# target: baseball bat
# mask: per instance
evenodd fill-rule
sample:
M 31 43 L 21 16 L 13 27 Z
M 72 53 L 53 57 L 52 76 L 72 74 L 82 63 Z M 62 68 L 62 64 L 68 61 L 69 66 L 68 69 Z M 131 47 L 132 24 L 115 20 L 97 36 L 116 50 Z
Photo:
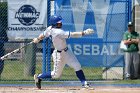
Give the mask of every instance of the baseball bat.
M 0 60 L 5 60 L 8 56 L 13 54 L 28 46 L 29 44 L 30 46 L 33 42 L 34 41 L 31 42 L 26 45 L 12 51 L 13 52 L 8 53 L 1 57 L 0 56 Z

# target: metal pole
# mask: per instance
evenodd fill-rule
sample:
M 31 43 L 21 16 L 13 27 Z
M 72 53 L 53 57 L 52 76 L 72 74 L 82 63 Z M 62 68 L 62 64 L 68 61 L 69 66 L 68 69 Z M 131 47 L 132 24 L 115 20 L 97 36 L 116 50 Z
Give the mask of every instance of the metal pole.
M 46 65 L 47 67 L 47 71 L 51 71 L 51 52 L 50 54 L 51 50 L 51 44 L 50 40 L 51 42 L 50 38 L 46 38 L 44 39 L 43 40 L 43 45 L 42 43 L 43 49 L 43 57 L 42 68 L 42 72 L 45 73 L 46 73 Z M 49 23 L 51 22 L 49 22 L 51 10 L 51 0 L 47 0 L 47 28 L 50 24 Z M 46 44 L 47 42 L 47 46 Z M 47 60 L 46 58 L 47 56 Z
M 46 47 L 46 43 L 47 39 L 46 38 L 42 40 L 44 41 L 42 43 L 43 49 L 43 53 L 42 66 L 42 73 L 46 73 L 46 53 L 47 53 L 46 49 L 47 51 Z
M 24 61 L 25 65 L 24 66 L 24 76 L 33 76 L 35 73 L 36 66 L 35 68 L 36 62 L 36 43 L 35 45 L 34 43 L 24 48 L 24 54 L 25 52 Z M 24 40 L 27 42 L 32 40 L 26 39 Z M 27 44 L 27 43 L 26 42 L 26 44 Z
M 128 22 L 132 20 L 132 10 L 131 12 L 132 8 L 132 0 L 128 0 Z
M 47 61 L 47 71 L 51 71 L 51 38 L 48 38 L 48 48 Z M 51 0 L 48 0 L 47 7 L 47 26 L 50 26 L 50 22 L 51 10 Z

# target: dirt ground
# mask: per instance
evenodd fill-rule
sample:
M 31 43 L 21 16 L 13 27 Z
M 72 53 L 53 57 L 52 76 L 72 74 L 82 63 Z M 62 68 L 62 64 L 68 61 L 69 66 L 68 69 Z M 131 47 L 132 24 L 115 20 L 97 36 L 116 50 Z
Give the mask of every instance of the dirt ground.
M 0 93 L 140 93 L 140 88 L 131 88 L 115 87 L 96 87 L 88 89 L 86 89 L 78 87 L 44 87 L 40 90 L 39 90 L 34 87 L 17 86 L 15 87 L 0 87 Z

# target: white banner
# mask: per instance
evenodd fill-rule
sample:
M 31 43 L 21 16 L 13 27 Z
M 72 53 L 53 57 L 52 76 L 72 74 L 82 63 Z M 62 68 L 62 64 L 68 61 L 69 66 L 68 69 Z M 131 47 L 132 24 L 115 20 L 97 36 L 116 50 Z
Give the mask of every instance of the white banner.
M 11 40 L 29 39 L 31 39 L 38 36 L 38 35 L 46 29 L 47 25 L 47 0 L 8 0 L 8 38 Z

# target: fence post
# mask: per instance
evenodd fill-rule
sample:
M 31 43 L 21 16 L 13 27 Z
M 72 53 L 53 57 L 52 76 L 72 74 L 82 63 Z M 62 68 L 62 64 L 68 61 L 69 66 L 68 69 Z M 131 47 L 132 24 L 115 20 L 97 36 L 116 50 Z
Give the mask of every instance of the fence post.
M 35 73 L 36 57 L 36 44 L 32 43 L 34 44 L 28 45 L 30 46 L 25 47 L 24 51 L 25 50 L 24 54 L 25 52 L 24 61 L 25 62 L 24 69 L 24 76 L 33 76 Z M 26 39 L 25 41 L 27 41 Z M 27 44 L 27 43 L 26 42 L 26 44 Z
M 47 56 L 46 52 L 47 53 L 46 49 L 47 51 L 46 44 L 46 43 L 48 39 L 46 38 L 42 40 L 44 41 L 42 43 L 43 49 L 43 53 L 42 66 L 42 73 L 46 73 L 46 62 L 47 60 L 46 59 L 46 54 Z
M 7 33 L 6 33 L 8 25 L 7 21 L 8 23 L 7 16 L 7 12 L 8 14 L 7 9 L 7 2 L 6 1 L 2 1 L 0 0 L 0 57 L 4 55 L 4 50 L 5 52 L 4 46 L 5 42 L 9 41 L 8 40 Z M 1 80 L 1 75 L 3 71 L 4 65 L 4 60 L 2 61 L 1 59 L 0 64 L 0 78 Z
M 50 55 L 51 51 L 51 42 L 50 38 L 47 38 L 43 39 L 43 44 L 42 42 L 43 50 L 43 56 L 42 69 L 42 73 L 46 73 L 47 71 L 51 71 L 51 53 Z M 47 0 L 47 27 L 50 26 L 50 22 L 49 19 L 50 21 L 51 11 L 51 0 Z M 46 68 L 47 66 L 47 70 Z M 46 43 L 47 43 L 47 44 L 46 45 Z

